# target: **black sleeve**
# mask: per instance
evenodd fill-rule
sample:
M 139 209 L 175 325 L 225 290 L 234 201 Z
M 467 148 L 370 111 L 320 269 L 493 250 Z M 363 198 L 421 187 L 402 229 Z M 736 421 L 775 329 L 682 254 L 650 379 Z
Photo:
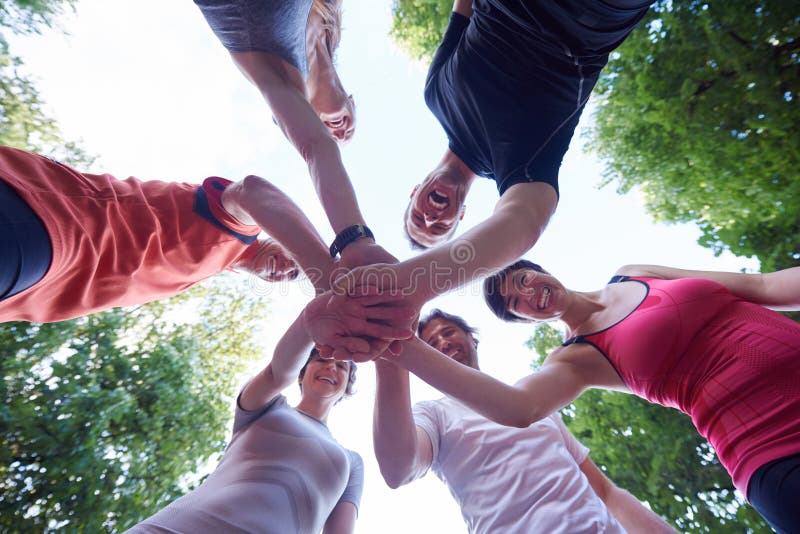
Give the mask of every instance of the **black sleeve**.
M 470 18 L 452 11 L 448 26 L 431 64 L 427 76 L 426 85 L 434 74 L 445 64 L 455 51 L 462 36 L 470 23 Z

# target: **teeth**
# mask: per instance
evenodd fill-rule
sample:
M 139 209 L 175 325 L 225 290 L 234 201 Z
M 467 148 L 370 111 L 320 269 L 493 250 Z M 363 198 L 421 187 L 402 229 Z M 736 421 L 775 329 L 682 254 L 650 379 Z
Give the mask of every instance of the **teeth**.
M 546 287 L 542 290 L 541 295 L 539 301 L 539 306 L 538 306 L 540 310 L 545 308 L 547 305 L 551 291 L 550 288 Z

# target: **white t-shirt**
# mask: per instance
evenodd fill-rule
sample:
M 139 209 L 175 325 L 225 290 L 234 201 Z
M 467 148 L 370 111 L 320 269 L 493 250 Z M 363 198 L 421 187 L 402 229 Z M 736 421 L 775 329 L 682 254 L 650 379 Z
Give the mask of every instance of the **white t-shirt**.
M 588 457 L 588 449 L 574 438 L 557 415 L 546 418 L 526 428 L 518 428 L 499 425 L 479 415 L 451 398 L 416 403 L 413 411 L 416 424 L 424 430 L 430 438 L 433 448 L 432 470 L 445 483 L 460 507 L 470 533 L 503 534 L 559 533 L 570 534 L 625 533 L 592 488 L 578 466 Z

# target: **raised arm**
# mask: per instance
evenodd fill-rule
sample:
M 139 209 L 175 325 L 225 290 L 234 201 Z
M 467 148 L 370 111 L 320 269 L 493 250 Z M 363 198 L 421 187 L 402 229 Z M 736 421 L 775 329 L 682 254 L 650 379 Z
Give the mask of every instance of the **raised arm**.
M 545 364 L 541 370 L 522 379 L 512 386 L 495 379 L 479 371 L 454 361 L 420 340 L 416 338 L 405 343 L 401 354 L 390 358 L 398 365 L 408 370 L 438 390 L 460 401 L 476 412 L 497 423 L 508 426 L 525 427 L 543 418 L 571 402 L 591 385 L 590 370 L 563 359 L 556 359 Z
M 627 265 L 616 271 L 619 275 L 650 277 L 662 279 L 695 278 L 702 278 L 712 280 L 726 287 L 734 294 L 748 301 L 776 310 L 782 310 L 787 311 L 800 310 L 800 267 L 794 267 L 771 273 L 737 273 L 710 271 L 687 270 L 653 265 Z
M 392 488 L 396 488 L 423 476 L 432 463 L 432 445 L 426 433 L 414 423 L 411 409 L 408 372 L 387 360 L 376 360 L 375 364 L 377 377 L 375 404 L 373 419 L 373 433 L 374 449 L 381 473 L 387 484 Z
M 326 245 L 314 226 L 299 207 L 281 190 L 265 179 L 251 175 L 226 187 L 221 199 L 223 207 L 241 223 L 257 225 L 285 248 L 317 288 L 323 290 L 329 288 L 331 271 L 334 266 Z
M 305 85 L 299 73 L 290 69 L 272 54 L 257 52 L 234 52 L 231 56 L 245 75 L 260 91 L 271 109 L 273 117 L 285 135 L 306 161 L 315 189 L 335 234 L 354 224 L 364 224 L 364 219 L 359 209 L 355 193 L 343 164 L 337 144 L 309 103 L 305 93 Z
M 287 387 L 296 382 L 298 374 L 306 361 L 311 347 L 311 339 L 304 329 L 301 315 L 292 324 L 277 344 L 271 361 L 247 384 L 241 394 L 239 402 L 242 409 L 250 411 L 259 409 L 272 399 Z
M 513 185 L 501 198 L 491 216 L 454 241 L 442 244 L 397 265 L 383 266 L 381 272 L 374 267 L 356 269 L 345 278 L 341 278 L 335 287 L 353 292 L 369 287 L 382 291 L 396 290 L 398 296 L 418 309 L 426 302 L 438 295 L 443 294 L 472 281 L 488 275 L 514 262 L 535 244 L 544 230 L 557 205 L 556 193 L 550 185 L 534 182 Z
M 587 478 L 592 488 L 605 504 L 611 513 L 629 534 L 675 534 L 675 530 L 659 516 L 647 508 L 629 492 L 619 487 L 606 477 L 588 456 L 579 466 L 582 471 Z

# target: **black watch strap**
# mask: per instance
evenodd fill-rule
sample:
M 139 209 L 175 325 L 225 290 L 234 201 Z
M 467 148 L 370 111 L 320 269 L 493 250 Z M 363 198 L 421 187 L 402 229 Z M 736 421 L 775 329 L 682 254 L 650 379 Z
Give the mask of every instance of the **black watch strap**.
M 360 224 L 356 224 L 341 231 L 336 237 L 331 245 L 329 250 L 331 257 L 335 257 L 342 252 L 347 245 L 356 240 L 363 237 L 374 238 L 372 231 L 365 225 Z

